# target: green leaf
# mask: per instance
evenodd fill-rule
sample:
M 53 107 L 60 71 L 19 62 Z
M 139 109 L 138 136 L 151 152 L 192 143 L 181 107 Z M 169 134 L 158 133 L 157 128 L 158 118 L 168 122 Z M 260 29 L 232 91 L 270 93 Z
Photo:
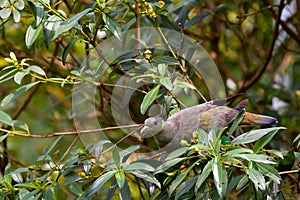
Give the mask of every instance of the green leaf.
M 121 158 L 122 158 L 122 162 L 126 162 L 126 161 L 128 157 L 129 156 L 135 151 L 141 148 L 141 146 L 139 145 L 134 145 L 136 146 L 132 146 L 123 150 L 119 153 Z
M 267 176 L 275 182 L 279 184 L 280 184 L 281 178 L 281 177 L 278 172 L 272 165 L 261 163 L 256 163 L 258 170 L 265 176 Z
M 249 178 L 253 183 L 253 184 L 257 191 L 258 191 L 258 188 L 262 190 L 263 190 L 267 189 L 264 187 L 266 186 L 264 177 L 261 172 L 260 172 L 257 170 L 253 168 L 249 168 L 247 171 L 247 173 L 249 177 Z
M 127 171 L 136 170 L 142 170 L 149 171 L 153 172 L 155 169 L 154 167 L 146 163 L 137 161 L 132 163 L 131 163 L 124 167 L 123 169 Z
M 22 80 L 29 72 L 29 70 L 27 69 L 22 71 L 17 72 L 14 76 L 14 81 L 18 84 L 20 85 Z
M 167 89 L 170 91 L 174 88 L 173 87 L 171 79 L 168 77 L 164 77 L 160 79 L 160 84 L 161 84 Z
M 260 163 L 271 164 L 277 164 L 274 159 L 270 156 L 266 155 L 254 154 L 236 154 L 235 157 L 243 158 L 249 161 L 252 161 Z
M 109 179 L 115 175 L 116 171 L 110 171 L 102 175 L 94 181 L 94 182 L 88 189 L 84 195 L 84 196 L 86 199 L 90 199 L 96 192 L 101 191 L 101 189 L 105 183 L 107 183 Z
M 179 174 L 179 175 L 172 183 L 168 192 L 169 196 L 171 196 L 171 195 L 176 188 L 177 188 L 179 184 L 181 184 L 186 177 L 189 172 L 193 169 L 196 164 L 197 166 L 197 162 L 195 162 L 190 166 L 189 167 L 189 168 Z
M 5 139 L 7 138 L 8 134 L 3 134 L 5 135 L 1 135 L 0 138 L 0 142 L 1 142 Z
M 55 39 L 61 34 L 68 31 L 78 24 L 78 21 L 89 12 L 91 11 L 91 8 L 88 8 L 86 9 L 81 12 L 76 14 L 76 15 L 69 19 L 60 23 L 60 24 L 52 39 L 53 40 Z
M 245 110 L 241 110 L 243 111 L 240 111 L 238 115 L 234 121 L 233 122 L 228 132 L 228 136 L 230 137 L 236 129 L 242 120 L 243 120 L 244 116 Z
M 176 192 L 175 200 L 178 200 L 182 195 L 186 193 L 194 186 L 196 182 L 198 177 L 193 177 L 191 178 L 190 178 L 186 181 L 181 184 L 180 185 L 178 188 L 178 190 Z
M 51 143 L 51 145 L 50 146 L 44 154 L 45 155 L 51 154 L 50 153 L 59 141 L 61 140 L 62 136 L 61 136 L 57 138 Z
M 165 162 L 156 168 L 155 173 L 155 174 L 160 173 L 165 171 L 171 167 L 182 161 L 188 159 L 186 158 L 176 158 L 171 160 L 170 160 L 166 162 Z
M 115 176 L 118 186 L 120 189 L 123 188 L 125 181 L 125 175 L 123 170 L 118 170 L 115 174 Z
M 222 164 L 220 158 L 221 157 L 215 157 L 212 162 L 213 166 L 213 170 L 214 182 L 219 195 L 221 198 L 225 197 L 227 189 L 228 181 L 227 173 L 225 168 Z
M 13 125 L 13 121 L 11 117 L 6 113 L 4 111 L 0 110 L 0 122 L 4 124 L 6 124 L 12 126 Z
M 178 149 L 173 151 L 170 153 L 169 152 L 168 156 L 163 160 L 166 161 L 172 160 L 181 156 L 185 153 L 186 153 L 186 151 L 190 148 L 188 147 L 182 147 Z
M 46 76 L 46 74 L 43 69 L 38 66 L 34 65 L 31 66 L 27 68 L 29 69 L 29 70 L 43 76 Z
M 119 24 L 112 18 L 108 15 L 103 12 L 102 13 L 102 18 L 107 27 L 113 34 L 118 40 L 121 40 L 121 28 Z
M 86 8 L 86 9 L 79 13 L 78 13 L 71 18 L 61 23 L 61 25 L 65 25 L 68 24 L 76 22 L 74 23 L 76 23 L 84 16 L 93 9 L 89 8 Z
M 173 181 L 168 192 L 168 193 L 170 197 L 173 192 L 178 186 L 178 185 L 182 183 L 182 182 L 185 178 L 189 172 L 191 170 L 187 170 L 185 171 L 180 173 L 177 178 Z
M 157 85 L 156 87 L 152 89 L 147 93 L 143 99 L 141 106 L 141 113 L 144 114 L 145 114 L 147 110 L 149 107 L 157 97 L 158 96 L 158 92 L 160 88 L 160 85 Z
M 25 123 L 22 121 L 17 120 L 13 120 L 12 122 L 12 126 L 21 128 L 22 129 L 29 133 L 29 126 Z
M 23 178 L 21 174 L 19 173 L 13 172 L 11 175 L 14 181 L 18 183 L 22 183 L 23 182 Z
M 32 4 L 30 2 L 30 5 L 34 5 L 32 7 L 32 8 L 35 20 L 35 27 L 40 26 L 40 22 L 41 23 L 43 19 L 45 14 L 44 10 L 44 6 L 40 3 L 36 1 L 32 1 Z M 43 27 L 42 25 L 41 27 Z
M 31 88 L 39 83 L 40 82 L 35 82 L 25 85 L 23 85 L 23 86 L 17 89 L 10 94 L 8 95 L 2 100 L 1 105 L 3 107 L 5 106 L 17 98 L 21 95 L 26 92 Z
M 224 155 L 223 153 L 223 158 L 229 157 L 233 157 L 239 154 L 252 153 L 254 152 L 250 149 L 243 148 L 240 148 L 236 149 L 227 151 Z
M 44 25 L 44 41 L 46 46 L 49 47 L 50 44 L 52 40 L 56 39 L 55 38 L 56 33 L 60 27 L 60 23 L 64 21 L 63 20 L 59 18 L 59 17 L 55 15 L 51 15 L 46 21 Z
M 278 130 L 283 129 L 285 129 L 285 127 L 274 127 L 272 128 L 260 129 L 251 131 L 243 134 L 235 138 L 232 142 L 232 144 L 245 144 L 253 142 L 261 138 L 265 135 L 266 135 L 271 132 L 275 131 L 275 134 Z
M 293 145 L 294 144 L 300 139 L 300 134 L 298 132 L 298 134 L 293 141 Z
M 271 131 L 267 134 L 263 136 L 263 137 L 256 141 L 256 142 L 253 148 L 254 153 L 256 153 L 262 149 L 267 143 L 269 143 L 270 140 L 274 137 L 278 130 L 275 130 Z
M 139 171 L 131 171 L 130 173 L 137 177 L 138 177 L 142 179 L 151 183 L 154 183 L 157 187 L 161 188 L 161 184 L 160 183 L 155 177 L 152 173 L 150 173 Z
M 203 169 L 201 173 L 198 177 L 195 187 L 195 193 L 197 193 L 199 189 L 206 180 L 210 174 L 212 170 L 213 160 L 211 160 L 208 162 L 207 163 Z
M 205 132 L 205 130 L 198 128 L 195 132 L 197 135 L 198 133 L 198 138 L 201 138 L 201 140 L 198 140 L 198 143 L 201 144 L 208 146 L 209 144 L 208 138 L 208 134 L 209 133 Z
M 34 23 L 32 23 L 28 28 L 26 32 L 25 39 L 25 43 L 27 48 L 30 49 L 32 45 L 41 34 L 41 33 L 43 29 L 43 24 L 41 24 L 36 28 L 34 28 Z
M 113 150 L 112 148 L 112 158 L 113 156 L 114 164 L 118 167 L 120 167 L 120 157 L 119 152 L 117 146 L 114 146 Z
M 244 189 L 247 185 L 249 180 L 247 175 L 242 175 L 242 177 L 237 185 L 236 190 L 239 192 Z
M 175 85 L 176 86 L 183 88 L 197 89 L 194 87 L 196 86 L 194 86 L 189 83 L 182 81 L 177 81 Z
M 69 186 L 71 191 L 75 194 L 75 195 L 80 196 L 83 194 L 83 191 L 80 185 L 76 183 L 71 183 L 73 184 L 69 184 L 71 185 Z
M 165 76 L 168 69 L 168 66 L 165 64 L 158 64 L 157 70 L 158 68 L 158 72 L 162 78 L 163 77 Z
M 0 84 L 5 82 L 15 77 L 13 76 L 15 75 L 10 75 L 17 71 L 19 70 L 16 69 L 14 69 L 6 73 L 0 77 Z
M 129 186 L 127 181 L 124 179 L 125 181 L 124 180 L 124 185 L 121 189 L 120 187 L 120 191 L 119 196 L 121 200 L 131 200 L 131 194 Z
M 62 54 L 62 61 L 65 66 L 66 63 L 66 59 L 69 52 L 78 39 L 79 38 L 76 38 L 72 40 L 65 48 Z

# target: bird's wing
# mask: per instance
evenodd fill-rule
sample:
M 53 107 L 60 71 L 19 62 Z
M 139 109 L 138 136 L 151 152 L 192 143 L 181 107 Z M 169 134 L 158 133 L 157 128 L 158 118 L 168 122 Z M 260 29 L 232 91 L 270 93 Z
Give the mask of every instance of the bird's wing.
M 183 109 L 177 112 L 170 116 L 167 120 L 176 121 L 181 120 L 181 117 L 184 117 L 192 115 L 196 115 L 196 114 L 210 110 L 219 106 L 219 105 L 214 102 L 216 101 L 211 101 L 204 103 L 200 104 L 190 107 Z M 218 102 L 220 103 L 219 100 Z

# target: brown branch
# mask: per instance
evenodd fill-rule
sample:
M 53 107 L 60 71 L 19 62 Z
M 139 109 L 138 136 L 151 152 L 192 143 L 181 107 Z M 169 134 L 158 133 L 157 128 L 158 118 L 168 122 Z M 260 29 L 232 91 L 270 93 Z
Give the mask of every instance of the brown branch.
M 141 39 L 140 41 L 141 37 L 140 24 L 139 8 L 139 0 L 136 0 L 136 5 L 135 14 L 136 20 L 137 38 L 137 48 L 138 52 L 140 55 L 141 47 L 141 43 L 140 45 Z M 138 56 L 139 59 L 139 54 Z
M 300 169 L 295 169 L 297 170 L 293 170 L 287 171 L 279 172 L 280 175 L 287 174 L 295 173 L 299 173 L 300 171 Z
M 41 84 L 38 84 L 34 86 L 31 90 L 27 97 L 20 107 L 18 109 L 12 118 L 15 119 L 17 119 L 23 110 L 26 108 L 34 94 L 37 90 L 40 85 Z
M 122 126 L 110 127 L 94 129 L 83 130 L 75 131 L 61 132 L 57 132 L 50 134 L 43 135 L 41 134 L 30 134 L 16 132 L 10 134 L 12 135 L 17 136 L 27 137 L 36 138 L 47 138 L 60 136 L 67 135 L 71 135 L 84 134 L 91 133 L 99 131 L 106 131 L 120 129 L 127 128 L 131 128 L 143 126 L 143 124 L 135 124 L 133 125 L 126 125 Z
M 237 93 L 242 93 L 246 91 L 260 79 L 266 70 L 268 65 L 270 62 L 272 58 L 273 52 L 275 45 L 275 43 L 278 37 L 279 33 L 280 19 L 284 5 L 284 0 L 281 0 L 278 9 L 278 13 L 275 25 L 273 37 L 272 42 L 267 55 L 266 61 L 264 65 L 260 71 L 255 75 L 253 77 L 250 81 L 245 83 L 239 90 Z

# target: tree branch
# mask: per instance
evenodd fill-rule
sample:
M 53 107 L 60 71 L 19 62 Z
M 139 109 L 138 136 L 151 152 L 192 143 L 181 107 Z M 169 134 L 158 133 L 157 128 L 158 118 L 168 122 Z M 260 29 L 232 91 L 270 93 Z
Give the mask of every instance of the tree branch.
M 239 90 L 237 93 L 242 93 L 246 91 L 247 90 L 259 80 L 266 70 L 272 58 L 273 52 L 275 45 L 275 43 L 278 37 L 279 33 L 280 20 L 283 8 L 284 8 L 284 0 L 281 0 L 278 9 L 278 13 L 275 25 L 273 37 L 272 42 L 267 55 L 266 61 L 262 69 L 255 75 L 253 77 L 251 80 L 245 83 L 244 84 Z

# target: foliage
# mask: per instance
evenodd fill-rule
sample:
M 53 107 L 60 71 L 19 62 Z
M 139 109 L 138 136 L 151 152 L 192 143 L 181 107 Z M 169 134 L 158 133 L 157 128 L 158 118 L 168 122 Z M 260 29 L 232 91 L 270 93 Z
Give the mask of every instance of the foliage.
M 238 1 L 234 3 L 227 1 L 160 1 L 130 0 L 110 1 L 100 0 L 92 1 L 20 0 L 5 0 L 0 3 L 1 54 L 0 88 L 1 92 L 0 123 L 0 167 L 1 199 L 94 199 L 105 197 L 109 199 L 209 199 L 231 198 L 264 199 L 299 198 L 298 186 L 299 128 L 299 54 L 298 49 L 300 42 L 299 11 L 296 1 Z M 241 93 L 251 100 L 248 110 L 275 116 L 283 127 L 260 128 L 254 127 L 237 127 L 241 116 L 228 128 L 221 130 L 212 130 L 207 133 L 200 129 L 195 131 L 193 141 L 184 141 L 182 147 L 158 159 L 133 156 L 157 150 L 154 138 L 142 139 L 133 136 L 138 130 L 131 131 L 149 116 L 160 114 L 166 117 L 183 108 L 203 102 L 210 98 L 223 98 Z M 216 64 L 222 80 L 205 67 L 212 59 L 200 64 L 203 71 L 197 72 L 192 63 L 194 55 L 200 45 L 207 51 L 198 57 L 211 57 Z M 91 115 L 84 115 L 82 124 L 92 128 L 81 130 L 76 126 L 77 114 L 92 104 L 101 130 L 89 125 Z M 95 98 L 76 90 L 90 83 Z M 150 27 L 157 30 L 155 43 L 150 42 L 150 35 L 142 31 Z M 109 44 L 121 44 L 135 46 L 131 49 L 110 48 Z M 214 86 L 218 80 L 225 84 L 224 91 Z M 106 138 L 101 140 L 96 137 L 99 131 L 105 131 Z M 168 34 L 166 30 L 176 31 L 180 35 Z M 129 111 L 125 113 L 121 109 L 122 105 L 126 105 Z M 89 146 L 85 143 L 83 134 L 88 136 Z M 116 43 L 109 43 L 111 37 Z M 153 105 L 160 105 L 159 110 Z M 114 112 L 114 107 L 120 108 Z

